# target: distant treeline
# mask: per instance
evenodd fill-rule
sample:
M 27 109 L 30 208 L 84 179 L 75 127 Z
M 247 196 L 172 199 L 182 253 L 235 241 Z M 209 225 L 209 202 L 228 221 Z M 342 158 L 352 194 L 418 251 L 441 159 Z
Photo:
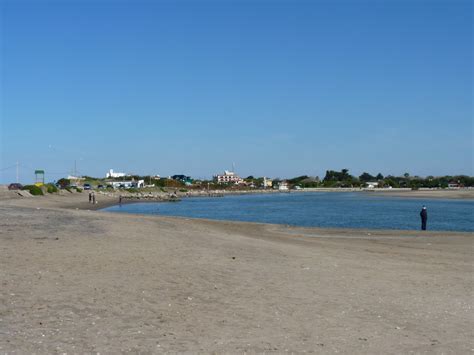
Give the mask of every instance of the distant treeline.
M 370 183 L 377 183 L 378 187 L 409 188 L 415 189 L 420 188 L 447 188 L 449 184 L 456 185 L 463 187 L 470 187 L 474 186 L 474 177 L 462 175 L 450 176 L 429 176 L 425 177 L 413 176 L 406 172 L 403 176 L 394 176 L 392 175 L 384 176 L 380 173 L 376 175 L 372 175 L 366 172 L 363 173 L 358 177 L 349 174 L 349 169 L 342 169 L 340 172 L 336 171 L 328 170 L 323 180 L 320 185 L 327 187 L 361 187 L 366 186 Z

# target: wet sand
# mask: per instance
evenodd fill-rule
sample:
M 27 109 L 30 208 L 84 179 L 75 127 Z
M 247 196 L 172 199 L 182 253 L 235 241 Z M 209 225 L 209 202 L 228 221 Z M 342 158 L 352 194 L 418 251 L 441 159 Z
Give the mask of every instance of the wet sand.
M 372 190 L 365 190 L 365 193 L 369 194 L 373 194 L 374 196 L 393 197 L 413 198 L 428 199 L 455 199 L 470 200 L 474 200 L 474 189 L 458 189 L 428 190 L 414 190 L 392 189 L 374 189 Z
M 429 353 L 469 354 L 474 347 L 473 286 L 473 233 L 464 233 L 300 228 L 272 225 L 119 214 L 88 210 L 86 196 L 76 195 L 0 200 L 0 353 L 96 353 L 140 352 L 243 353 L 269 352 L 370 354 Z M 98 198 L 98 205 L 115 202 Z

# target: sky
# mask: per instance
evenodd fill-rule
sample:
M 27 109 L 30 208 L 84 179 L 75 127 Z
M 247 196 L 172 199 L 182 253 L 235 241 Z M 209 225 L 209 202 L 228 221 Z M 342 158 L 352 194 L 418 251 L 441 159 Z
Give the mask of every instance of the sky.
M 20 182 L 32 182 L 34 169 L 45 169 L 47 181 L 54 181 L 76 169 L 82 175 L 103 176 L 109 169 L 142 175 L 157 174 L 163 176 L 182 174 L 204 179 L 233 167 L 242 176 L 292 177 L 301 175 L 324 176 L 326 170 L 348 169 L 356 176 L 363 172 L 402 175 L 473 175 L 473 7 L 470 0 L 348 0 L 322 1 L 289 0 L 155 1 L 72 0 L 66 1 L 0 0 L 1 90 L 0 183 L 15 182 L 18 161 Z

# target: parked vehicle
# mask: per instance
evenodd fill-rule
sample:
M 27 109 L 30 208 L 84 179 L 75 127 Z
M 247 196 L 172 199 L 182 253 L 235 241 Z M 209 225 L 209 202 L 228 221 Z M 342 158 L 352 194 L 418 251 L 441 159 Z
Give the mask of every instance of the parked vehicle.
M 86 190 L 91 190 L 91 185 L 89 183 L 85 183 L 83 186 L 83 189 Z
M 100 184 L 96 187 L 99 189 L 104 189 L 105 188 L 104 185 Z
M 8 187 L 9 190 L 21 190 L 23 187 L 23 185 L 19 183 L 11 183 Z

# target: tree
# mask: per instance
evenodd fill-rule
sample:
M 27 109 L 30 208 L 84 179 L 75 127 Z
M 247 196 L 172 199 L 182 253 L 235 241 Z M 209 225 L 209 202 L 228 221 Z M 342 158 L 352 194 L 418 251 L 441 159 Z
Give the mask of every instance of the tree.
M 331 171 L 333 170 L 328 170 L 324 179 L 324 186 L 329 187 L 349 187 L 358 184 L 358 179 L 350 175 L 348 169 L 342 169 L 341 172 Z
M 359 180 L 363 182 L 367 182 L 375 180 L 375 177 L 370 174 L 366 172 L 362 173 L 359 177 Z
M 64 188 L 70 185 L 70 180 L 65 178 L 62 178 L 57 181 L 57 183 L 61 186 L 59 187 Z
M 383 180 L 384 178 L 384 176 L 380 173 L 378 173 L 378 175 L 376 177 L 377 180 Z
M 349 180 L 353 177 L 348 173 L 350 171 L 347 169 L 343 169 L 342 168 L 340 177 L 341 181 Z
M 393 179 L 390 177 L 389 177 L 385 180 L 385 184 L 388 186 L 390 186 L 394 188 L 398 188 L 399 186 L 398 182 L 394 179 Z
M 338 173 L 335 171 L 331 170 L 327 170 L 324 179 L 325 182 L 336 181 L 338 181 L 337 176 Z
M 304 176 L 299 176 L 288 180 L 289 183 L 292 184 L 297 184 L 301 183 L 301 181 L 308 178 L 308 176 L 306 175 L 302 175 Z

